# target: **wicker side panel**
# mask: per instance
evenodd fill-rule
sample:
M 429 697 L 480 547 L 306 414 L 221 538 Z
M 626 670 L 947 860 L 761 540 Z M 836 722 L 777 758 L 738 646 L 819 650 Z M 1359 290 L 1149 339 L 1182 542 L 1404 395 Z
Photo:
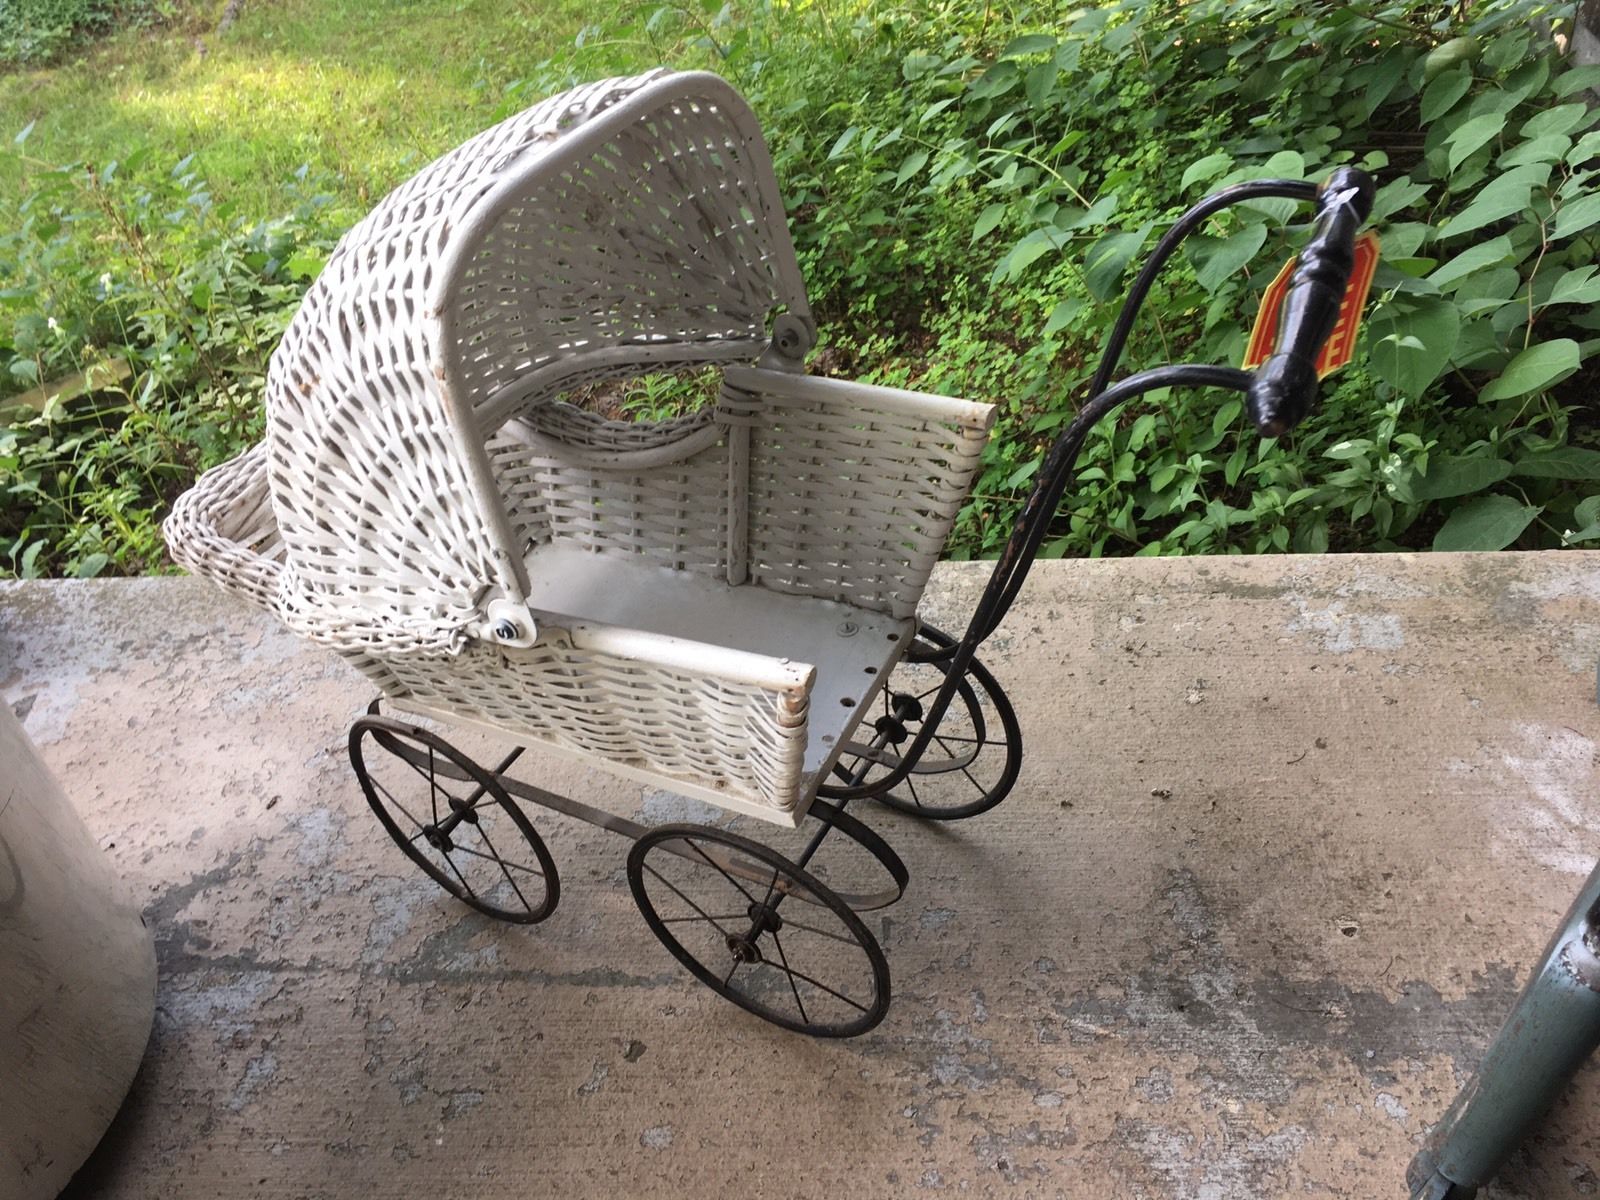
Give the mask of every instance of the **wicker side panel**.
M 455 658 L 403 657 L 388 663 L 395 687 L 418 703 L 603 760 L 684 778 L 787 812 L 796 801 L 807 730 L 805 698 L 578 649 L 558 639 L 510 654 L 475 642 Z
M 543 452 L 504 436 L 490 442 L 501 492 L 526 550 L 550 540 L 597 552 L 641 558 L 664 567 L 712 575 L 725 573 L 728 514 L 726 499 L 727 446 L 720 442 L 682 459 L 654 466 L 591 467 L 572 462 L 560 453 Z M 558 403 L 530 414 L 527 427 L 540 434 L 559 438 L 564 446 L 626 453 L 666 445 L 709 424 L 709 411 L 665 422 L 610 422 Z
M 814 397 L 798 400 L 766 394 L 755 395 L 730 386 L 723 390 L 726 419 L 750 424 L 749 537 L 750 579 L 778 591 L 829 598 L 901 618 L 912 616 L 978 466 L 986 434 L 953 424 Z
M 719 445 L 684 462 L 642 470 L 621 471 L 582 469 L 544 458 L 533 463 L 533 474 L 541 489 L 553 540 L 600 552 L 643 558 L 663 567 L 715 575 L 725 572 L 727 516 L 725 496 L 726 448 Z

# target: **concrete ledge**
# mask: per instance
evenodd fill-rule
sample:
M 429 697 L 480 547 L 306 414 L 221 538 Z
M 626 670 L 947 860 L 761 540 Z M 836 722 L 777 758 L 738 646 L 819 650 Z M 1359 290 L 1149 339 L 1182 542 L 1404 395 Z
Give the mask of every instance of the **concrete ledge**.
M 563 872 L 561 909 L 534 930 L 499 927 L 454 904 L 400 857 L 367 812 L 344 757 L 346 726 L 369 698 L 361 680 L 337 661 L 191 579 L 0 585 L 0 687 L 125 877 L 145 896 L 162 970 L 156 1033 L 129 1105 L 77 1191 L 92 1197 L 246 1197 L 688 1195 L 901 1197 L 911 1194 L 1222 1198 L 1403 1195 L 1404 1164 L 1479 1056 L 1600 847 L 1595 665 L 1600 653 L 1600 552 L 1540 555 L 1295 557 L 1042 564 L 985 658 L 1016 701 L 1028 747 L 1021 782 L 1007 804 L 980 820 L 936 829 L 881 811 L 865 813 L 907 859 L 913 883 L 904 901 L 874 918 L 894 973 L 894 1006 L 876 1032 L 844 1044 L 813 1043 L 758 1023 L 691 981 L 647 932 L 625 889 L 622 840 L 548 815 L 536 818 Z M 1577 1197 L 1600 1189 L 1600 1071 L 1591 1068 L 1491 1196 Z M 576 766 L 539 761 L 527 777 L 618 810 L 671 820 L 695 806 Z M 959 628 L 985 579 L 985 565 L 943 566 L 925 607 L 934 622 Z

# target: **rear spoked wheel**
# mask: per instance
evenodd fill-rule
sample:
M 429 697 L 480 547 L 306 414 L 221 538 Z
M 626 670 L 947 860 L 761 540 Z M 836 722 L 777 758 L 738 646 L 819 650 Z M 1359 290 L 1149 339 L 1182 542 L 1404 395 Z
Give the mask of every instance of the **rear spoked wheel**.
M 873 797 L 881 804 L 911 816 L 934 820 L 954 820 L 976 816 L 998 805 L 1014 786 L 1021 764 L 1021 729 L 1008 697 L 982 663 L 970 663 L 928 747 L 905 781 L 887 793 Z M 910 745 L 920 732 L 927 708 L 945 681 L 949 663 L 930 657 L 956 644 L 954 637 L 925 624 L 905 657 L 890 674 L 854 737 L 856 743 L 870 742 L 869 731 L 887 736 L 888 744 L 878 757 L 845 753 L 835 773 L 848 778 L 866 764 L 863 786 L 890 773 L 896 750 Z
M 433 732 L 379 715 L 357 720 L 350 731 L 349 749 L 352 766 L 373 811 L 399 848 L 446 892 L 487 916 L 514 923 L 537 923 L 552 913 L 560 896 L 556 866 L 543 840 L 495 776 Z
M 677 960 L 712 991 L 779 1027 L 819 1037 L 850 1037 L 869 1031 L 883 1019 L 890 997 L 888 964 L 874 936 L 838 895 L 781 854 L 750 839 L 712 827 L 682 824 L 661 826 L 640 837 L 629 852 L 627 871 L 630 887 L 647 924 Z

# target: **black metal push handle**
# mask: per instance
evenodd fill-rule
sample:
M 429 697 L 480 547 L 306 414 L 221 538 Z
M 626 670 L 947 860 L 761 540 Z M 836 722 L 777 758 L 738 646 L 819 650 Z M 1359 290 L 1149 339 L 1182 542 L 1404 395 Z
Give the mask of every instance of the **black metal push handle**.
M 1354 264 L 1354 241 L 1373 208 L 1375 182 L 1366 171 L 1347 167 L 1334 171 L 1318 190 L 1316 228 L 1310 243 L 1300 255 L 1282 308 L 1277 349 L 1259 368 L 1245 395 L 1248 412 L 1263 436 L 1277 437 L 1293 429 L 1310 411 L 1317 397 L 1316 359 L 1336 325 L 1341 304 Z

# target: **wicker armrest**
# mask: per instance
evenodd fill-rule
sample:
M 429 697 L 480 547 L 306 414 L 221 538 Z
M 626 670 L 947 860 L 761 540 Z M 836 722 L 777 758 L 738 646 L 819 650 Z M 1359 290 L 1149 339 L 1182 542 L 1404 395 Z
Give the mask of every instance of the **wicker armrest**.
M 243 454 L 204 473 L 192 488 L 178 498 L 162 529 L 174 560 L 194 572 L 204 575 L 262 608 L 275 612 L 283 546 L 269 497 L 266 446 L 260 443 Z

